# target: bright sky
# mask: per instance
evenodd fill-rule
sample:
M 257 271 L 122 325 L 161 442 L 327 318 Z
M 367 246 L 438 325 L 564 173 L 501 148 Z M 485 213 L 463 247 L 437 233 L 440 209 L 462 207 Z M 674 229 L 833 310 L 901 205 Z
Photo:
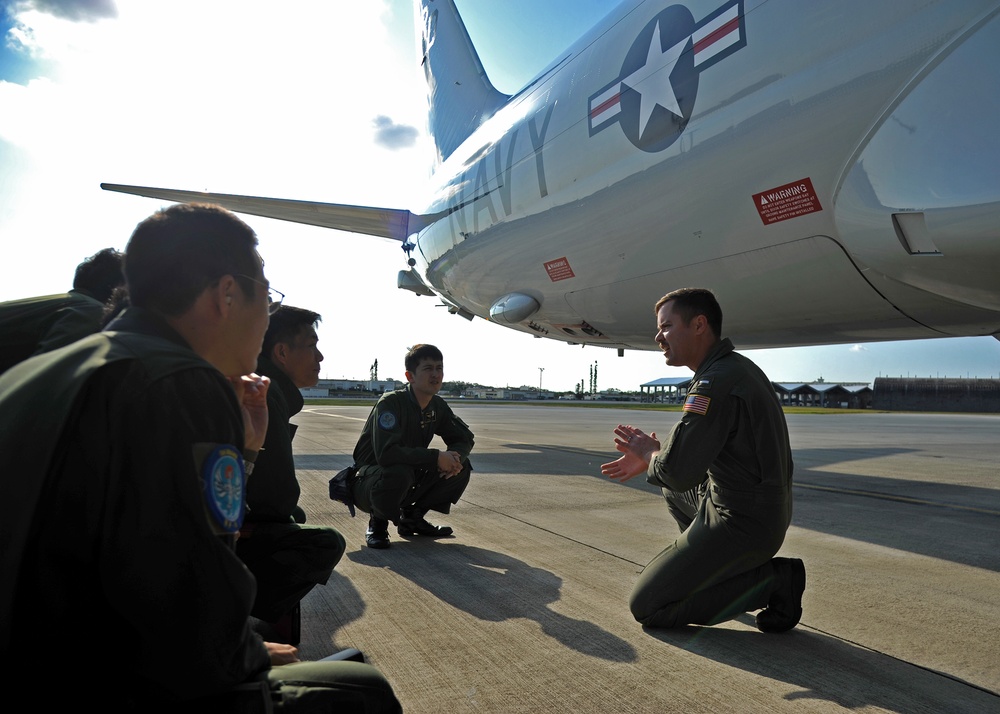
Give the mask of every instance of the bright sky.
M 424 125 L 424 86 L 417 68 L 411 0 L 349 2 L 232 0 L 0 0 L 0 28 L 5 36 L 0 53 L 0 232 L 5 258 L 0 265 L 0 301 L 68 290 L 76 264 L 103 247 L 123 248 L 135 224 L 164 204 L 159 201 L 101 191 L 101 181 L 419 210 L 420 187 L 432 169 Z M 590 368 L 597 362 L 599 387 L 629 390 L 658 377 L 690 375 L 687 370 L 666 367 L 659 352 L 617 352 L 538 339 L 480 320 L 467 321 L 447 313 L 435 298 L 419 297 L 394 287 L 406 257 L 395 242 L 244 216 L 258 234 L 269 280 L 292 304 L 321 312 L 320 347 L 326 354 L 322 377 L 364 379 L 377 358 L 380 378 L 402 378 L 405 348 L 420 341 L 436 343 L 445 354 L 446 379 L 513 387 L 528 385 L 569 392 L 580 382 L 589 387 Z M 747 353 L 776 381 L 873 381 L 877 376 L 999 376 L 1000 343 L 987 337 L 755 351 Z M 516 90 L 617 3 L 613 0 L 456 0 L 491 79 L 504 92 Z

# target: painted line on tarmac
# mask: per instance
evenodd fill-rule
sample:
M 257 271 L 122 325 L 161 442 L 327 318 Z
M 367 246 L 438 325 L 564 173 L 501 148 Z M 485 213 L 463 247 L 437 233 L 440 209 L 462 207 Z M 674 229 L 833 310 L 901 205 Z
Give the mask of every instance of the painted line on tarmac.
M 302 411 L 321 416 L 364 422 L 367 420 L 367 415 L 363 418 L 347 416 L 338 414 L 332 414 L 316 410 L 317 409 L 304 409 Z
M 940 501 L 936 501 L 863 490 L 823 486 L 793 481 L 793 487 L 826 492 L 864 497 L 910 504 L 945 508 L 954 510 L 970 512 L 988 515 L 1000 516 L 1000 510 L 959 505 Z
M 601 553 L 615 559 L 636 566 L 640 572 L 644 564 L 569 536 L 563 533 L 513 515 L 505 511 L 490 507 L 483 504 L 471 501 L 463 496 L 461 503 L 465 504 L 521 524 L 530 528 L 552 535 L 565 541 L 570 542 L 592 551 Z

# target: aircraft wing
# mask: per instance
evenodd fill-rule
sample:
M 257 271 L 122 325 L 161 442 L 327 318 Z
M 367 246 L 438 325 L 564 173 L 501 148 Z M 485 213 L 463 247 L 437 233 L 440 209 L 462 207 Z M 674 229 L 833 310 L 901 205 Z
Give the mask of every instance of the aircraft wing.
M 427 218 L 405 210 L 357 206 L 296 200 L 260 197 L 102 183 L 101 189 L 178 202 L 196 202 L 217 204 L 236 212 L 392 239 L 403 242 L 408 235 L 426 226 Z

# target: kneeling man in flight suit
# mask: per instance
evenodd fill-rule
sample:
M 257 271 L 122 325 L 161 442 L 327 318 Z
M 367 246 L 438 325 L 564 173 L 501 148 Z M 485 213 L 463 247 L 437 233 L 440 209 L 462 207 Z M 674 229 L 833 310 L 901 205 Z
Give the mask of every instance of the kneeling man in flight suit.
M 657 331 L 655 339 L 670 366 L 685 366 L 695 371 L 681 417 L 665 443 L 627 424 L 614 429 L 616 447 L 624 456 L 602 466 L 602 473 L 621 483 L 643 472 L 649 482 L 661 488 L 670 512 L 682 530 L 681 535 L 650 562 L 640 576 L 630 599 L 631 614 L 643 625 L 668 628 L 692 624 L 712 625 L 757 609 L 756 626 L 763 632 L 784 632 L 799 623 L 806 573 L 801 560 L 774 557 L 782 544 L 792 515 L 792 460 L 786 422 L 771 382 L 755 364 L 735 351 L 731 340 L 721 338 L 722 312 L 714 295 L 706 289 L 686 288 L 670 292 L 656 303 Z

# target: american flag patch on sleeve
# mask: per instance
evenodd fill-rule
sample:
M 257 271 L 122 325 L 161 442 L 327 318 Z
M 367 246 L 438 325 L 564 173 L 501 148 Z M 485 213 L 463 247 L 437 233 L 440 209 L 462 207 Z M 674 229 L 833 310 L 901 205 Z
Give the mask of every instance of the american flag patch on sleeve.
M 702 395 L 694 394 L 688 396 L 684 404 L 683 409 L 684 412 L 690 412 L 703 415 L 707 413 L 711 399 L 709 397 Z

